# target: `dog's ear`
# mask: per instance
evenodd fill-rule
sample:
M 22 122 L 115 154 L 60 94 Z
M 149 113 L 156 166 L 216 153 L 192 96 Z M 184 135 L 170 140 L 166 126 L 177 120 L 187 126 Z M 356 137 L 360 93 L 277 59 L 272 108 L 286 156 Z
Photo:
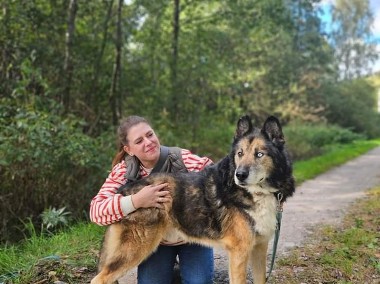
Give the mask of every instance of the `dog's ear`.
M 271 116 L 267 118 L 261 131 L 265 135 L 271 140 L 274 145 L 278 147 L 282 147 L 285 143 L 284 134 L 283 136 L 282 128 L 279 121 L 276 117 L 272 116 Z
M 252 131 L 253 127 L 250 117 L 247 115 L 243 116 L 238 120 L 236 131 L 235 134 L 235 139 L 242 137 L 242 136 L 251 131 Z

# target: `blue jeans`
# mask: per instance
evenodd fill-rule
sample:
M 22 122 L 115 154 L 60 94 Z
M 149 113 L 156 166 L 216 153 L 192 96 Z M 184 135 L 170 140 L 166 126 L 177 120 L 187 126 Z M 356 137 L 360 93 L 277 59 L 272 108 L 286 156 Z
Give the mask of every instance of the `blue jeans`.
M 169 246 L 160 245 L 156 251 L 138 267 L 138 284 L 171 284 L 173 277 L 173 270 L 177 255 L 179 259 L 179 265 L 181 278 L 183 284 L 212 284 L 213 282 L 214 267 L 213 250 L 210 248 L 194 244 L 183 244 L 185 245 Z

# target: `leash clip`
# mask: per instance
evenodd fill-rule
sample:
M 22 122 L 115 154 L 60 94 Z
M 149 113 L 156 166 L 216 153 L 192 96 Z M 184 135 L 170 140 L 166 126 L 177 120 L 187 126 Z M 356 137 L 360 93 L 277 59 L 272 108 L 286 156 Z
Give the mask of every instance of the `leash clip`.
M 277 212 L 283 212 L 283 204 L 282 199 L 283 201 L 283 195 L 282 193 L 278 193 L 277 196 Z

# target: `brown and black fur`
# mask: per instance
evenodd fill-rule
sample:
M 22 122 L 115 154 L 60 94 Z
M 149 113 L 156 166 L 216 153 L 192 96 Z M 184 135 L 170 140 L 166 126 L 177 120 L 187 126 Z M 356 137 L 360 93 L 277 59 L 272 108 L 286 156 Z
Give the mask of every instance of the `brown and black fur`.
M 239 119 L 230 154 L 216 164 L 196 173 L 182 173 L 178 174 L 163 173 L 153 174 L 124 188 L 124 195 L 135 193 L 146 185 L 167 182 L 173 201 L 164 205 L 165 209 L 151 208 L 138 210 L 128 215 L 126 219 L 110 226 L 106 232 L 99 263 L 99 273 L 90 283 L 95 284 L 104 284 L 111 283 L 119 278 L 132 268 L 138 265 L 152 253 L 169 230 L 176 229 L 190 242 L 223 248 L 228 252 L 230 284 L 245 284 L 248 265 L 251 265 L 255 284 L 265 283 L 266 273 L 266 262 L 268 243 L 274 234 L 276 222 L 277 195 L 282 194 L 282 202 L 295 191 L 291 164 L 284 146 L 285 141 L 279 121 L 274 117 L 269 117 L 261 129 L 253 127 L 248 115 Z

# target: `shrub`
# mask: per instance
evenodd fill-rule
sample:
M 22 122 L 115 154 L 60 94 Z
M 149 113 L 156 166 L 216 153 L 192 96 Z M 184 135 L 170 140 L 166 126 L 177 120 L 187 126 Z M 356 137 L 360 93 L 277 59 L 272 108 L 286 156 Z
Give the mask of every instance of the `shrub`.
M 355 133 L 350 130 L 335 125 L 331 125 L 320 123 L 318 124 L 295 122 L 284 127 L 284 134 L 286 138 L 286 144 L 294 160 L 301 160 L 322 154 L 326 150 L 329 145 L 349 143 L 356 140 L 361 140 L 366 138 L 364 135 Z
M 109 151 L 115 149 L 108 146 L 104 147 L 101 139 L 94 139 L 82 133 L 83 123 L 74 117 L 62 118 L 51 113 L 12 106 L 12 102 L 3 100 L 0 104 L 0 133 L 0 169 L 1 191 L 0 199 L 2 204 L 0 211 L 1 231 L 1 241 L 17 240 L 23 237 L 20 231 L 24 233 L 23 221 L 30 217 L 36 228 L 40 227 L 41 220 L 39 216 L 44 210 L 50 207 L 60 208 L 65 207 L 71 212 L 73 218 L 84 218 L 83 212 L 88 212 L 90 200 L 98 190 L 106 175 L 106 169 L 110 169 L 111 155 Z
M 323 93 L 325 100 L 327 106 L 324 115 L 328 119 L 329 123 L 336 124 L 342 127 L 351 129 L 355 132 L 363 134 L 370 138 L 375 138 L 380 136 L 380 115 L 377 110 L 377 90 L 369 83 L 362 79 L 351 81 L 345 81 L 333 86 L 327 86 L 323 91 Z
M 198 118 L 196 121 L 189 121 L 174 130 L 173 124 L 168 117 L 162 116 L 160 120 L 153 121 L 155 131 L 158 133 L 161 143 L 168 146 L 177 146 L 191 150 L 193 153 L 202 156 L 207 156 L 215 162 L 224 157 L 229 151 L 233 136 L 234 135 L 236 122 L 229 122 L 227 118 L 219 118 L 209 114 Z

